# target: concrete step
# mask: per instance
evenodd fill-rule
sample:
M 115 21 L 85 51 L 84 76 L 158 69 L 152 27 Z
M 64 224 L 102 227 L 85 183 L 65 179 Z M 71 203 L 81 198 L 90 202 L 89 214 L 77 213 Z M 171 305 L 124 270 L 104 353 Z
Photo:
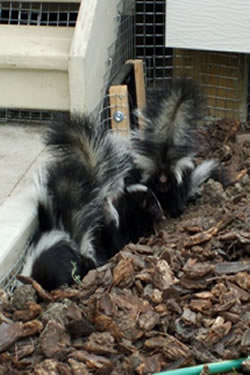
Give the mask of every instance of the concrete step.
M 71 44 L 74 32 L 74 28 L 64 27 L 48 27 L 13 25 L 0 25 L 0 79 L 1 83 L 0 100 L 1 108 L 35 109 L 58 110 L 69 110 L 70 106 L 70 95 L 68 66 Z

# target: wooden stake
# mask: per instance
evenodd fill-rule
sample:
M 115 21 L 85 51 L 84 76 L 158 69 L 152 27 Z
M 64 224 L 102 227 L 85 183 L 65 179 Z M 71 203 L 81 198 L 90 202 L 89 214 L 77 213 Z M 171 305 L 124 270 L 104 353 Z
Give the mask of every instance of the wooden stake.
M 128 135 L 130 131 L 129 107 L 128 94 L 128 90 L 127 85 L 114 85 L 109 88 L 109 96 L 110 96 L 109 100 L 110 104 L 111 120 L 111 124 L 113 131 L 117 131 L 124 135 Z
M 140 111 L 141 110 L 145 107 L 146 103 L 146 95 L 145 84 L 144 69 L 143 60 L 137 59 L 139 60 L 129 60 L 125 63 L 132 63 L 134 66 L 135 83 L 136 89 L 136 93 L 137 107 Z M 142 120 L 139 119 L 139 127 L 142 128 L 143 126 Z

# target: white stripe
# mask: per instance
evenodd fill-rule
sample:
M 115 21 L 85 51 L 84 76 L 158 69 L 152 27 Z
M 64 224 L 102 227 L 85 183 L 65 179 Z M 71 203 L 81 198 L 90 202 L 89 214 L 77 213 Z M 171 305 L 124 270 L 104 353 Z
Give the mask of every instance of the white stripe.
M 71 240 L 69 235 L 65 232 L 57 230 L 52 230 L 51 232 L 47 232 L 43 234 L 36 245 L 36 246 L 32 245 L 28 251 L 28 255 L 25 261 L 21 274 L 25 276 L 30 276 L 32 272 L 32 266 L 35 260 L 44 252 L 58 243 L 62 241 L 66 241 L 71 247 L 74 244 Z
M 96 265 L 97 265 L 96 254 L 96 252 L 92 244 L 93 239 L 93 235 L 94 229 L 90 229 L 92 230 L 88 230 L 82 237 L 80 245 L 80 254 L 88 258 L 92 259 L 95 264 Z
M 142 184 L 135 184 L 131 185 L 126 188 L 128 192 L 128 193 L 141 192 L 146 192 L 148 191 L 148 187 Z
M 192 158 L 194 157 L 190 156 L 186 156 L 178 160 L 178 161 L 172 169 L 177 181 L 177 183 L 178 185 L 182 183 L 183 178 L 183 174 L 186 169 L 192 169 L 194 168 L 194 164 Z

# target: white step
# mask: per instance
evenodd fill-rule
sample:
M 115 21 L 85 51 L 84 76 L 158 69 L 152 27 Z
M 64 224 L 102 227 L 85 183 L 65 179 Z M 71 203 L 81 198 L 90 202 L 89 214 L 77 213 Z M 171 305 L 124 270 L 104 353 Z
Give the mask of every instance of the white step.
M 102 99 L 104 95 L 111 65 L 120 20 L 119 11 L 122 10 L 124 0 L 90 0 L 81 0 L 77 21 L 75 27 L 34 26 L 14 25 L 0 25 L 0 78 L 1 82 L 0 103 L 0 108 L 19 109 L 87 111 L 91 112 Z
M 1 83 L 0 98 L 0 106 L 3 108 L 34 109 L 61 110 L 69 110 L 70 106 L 69 83 L 68 72 L 69 56 L 74 28 L 64 27 L 48 27 L 13 25 L 0 25 L 0 79 Z

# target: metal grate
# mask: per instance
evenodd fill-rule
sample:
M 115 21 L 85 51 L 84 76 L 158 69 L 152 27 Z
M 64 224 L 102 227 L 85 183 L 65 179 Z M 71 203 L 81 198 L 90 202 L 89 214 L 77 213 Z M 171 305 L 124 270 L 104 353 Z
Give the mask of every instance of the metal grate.
M 119 21 L 119 25 L 117 31 L 117 39 L 110 48 L 111 55 L 109 58 L 108 64 L 110 65 L 110 71 L 108 77 L 107 84 L 109 84 L 117 74 L 120 70 L 123 64 L 129 59 L 134 57 L 135 42 L 134 37 L 134 13 L 135 9 L 133 5 L 134 1 L 130 1 L 130 5 L 129 7 L 125 5 L 125 9 L 122 11 L 118 10 L 117 16 Z
M 190 50 L 174 49 L 174 72 L 175 76 L 189 76 L 195 78 L 200 84 L 206 94 L 208 106 L 209 116 L 214 119 L 225 118 L 233 118 L 240 119 L 246 116 L 246 91 L 244 87 L 245 75 L 244 77 L 245 65 L 245 60 L 243 55 L 235 53 L 211 52 Z M 244 108 L 245 101 L 245 110 Z
M 135 37 L 136 49 L 136 57 L 144 60 L 146 67 L 146 75 L 148 87 L 152 87 L 157 86 L 158 82 L 164 80 L 172 78 L 173 66 L 172 49 L 165 47 L 165 24 L 166 0 L 136 0 L 136 33 Z
M 54 120 L 59 113 L 61 113 L 62 112 L 50 111 L 41 111 L 37 110 L 37 111 L 13 109 L 8 109 L 0 108 L 0 123 L 14 122 L 23 123 L 34 123 L 32 124 L 39 123 L 48 123 Z
M 229 53 L 198 51 L 175 49 L 170 49 L 165 47 L 165 40 L 166 0 L 136 0 L 136 33 L 135 37 L 136 45 L 136 57 L 144 59 L 146 67 L 147 86 L 149 90 L 153 87 L 157 86 L 166 80 L 183 75 L 195 78 L 200 83 L 208 97 L 208 104 L 209 116 L 212 118 L 236 118 L 241 119 L 246 117 L 246 111 L 250 112 L 247 97 L 247 89 L 244 85 L 248 78 L 246 73 L 247 63 L 244 55 L 233 53 Z
M 28 243 L 31 241 L 29 240 L 26 247 L 23 250 L 17 260 L 8 271 L 2 279 L 0 279 L 0 288 L 5 290 L 11 293 L 15 288 L 17 284 L 17 280 L 16 277 L 20 272 L 22 268 L 24 261 L 25 258 L 27 254 L 28 248 Z
M 247 88 L 243 89 L 242 80 L 246 82 L 248 78 L 242 74 L 247 68 L 242 61 L 244 56 L 239 54 L 171 49 L 165 47 L 165 26 L 166 0 L 121 0 L 117 10 L 118 28 L 114 33 L 117 37 L 113 44 L 109 47 L 109 58 L 106 62 L 106 74 L 102 91 L 103 102 L 96 105 L 95 113 L 98 109 L 103 121 L 109 120 L 109 113 L 107 91 L 109 84 L 127 59 L 134 58 L 144 59 L 145 65 L 146 83 L 149 90 L 174 76 L 183 75 L 192 76 L 200 82 L 208 96 L 208 105 L 211 117 L 215 118 L 228 117 L 240 117 L 245 104 L 246 111 L 250 112 L 249 97 L 249 87 L 247 99 Z M 74 26 L 77 18 L 79 4 L 73 3 L 68 3 L 0 2 L 0 23 L 53 26 Z M 22 111 L 13 115 L 14 111 L 6 111 L 6 115 L 0 114 L 0 122 L 4 117 L 8 121 L 14 120 L 25 121 L 33 120 L 40 117 L 42 123 L 51 113 L 39 112 L 30 116 Z
M 104 126 L 110 128 L 111 120 L 110 96 L 108 93 L 108 89 L 113 79 L 118 73 L 123 65 L 127 60 L 135 58 L 135 0 L 124 0 L 119 3 L 117 11 L 117 18 L 118 22 L 117 29 L 113 31 L 117 37 L 116 39 L 109 48 L 109 57 L 106 63 L 106 71 L 104 79 L 103 95 L 103 100 L 97 104 L 93 112 L 94 117 Z
M 47 26 L 55 26 L 74 27 L 76 23 L 79 8 L 79 4 L 75 3 L 55 3 L 21 2 L 0 2 L 0 24 L 26 25 Z

